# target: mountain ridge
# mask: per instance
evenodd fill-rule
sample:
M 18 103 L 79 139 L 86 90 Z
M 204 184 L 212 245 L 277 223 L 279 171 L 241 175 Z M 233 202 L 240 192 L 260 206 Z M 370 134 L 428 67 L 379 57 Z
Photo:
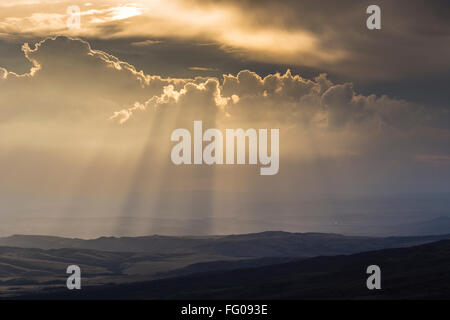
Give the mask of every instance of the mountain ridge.
M 135 237 L 101 237 L 94 239 L 67 238 L 54 236 L 34 235 L 16 235 L 0 238 L 0 246 L 47 249 L 74 248 L 116 252 L 185 253 L 207 252 L 227 256 L 257 257 L 330 255 L 349 252 L 365 251 L 398 246 L 408 246 L 446 239 L 450 238 L 450 234 L 442 235 L 420 236 L 376 237 L 360 236 L 348 236 L 331 233 L 293 233 L 278 231 L 270 231 L 259 233 L 230 235 L 220 236 L 165 236 L 155 235 Z

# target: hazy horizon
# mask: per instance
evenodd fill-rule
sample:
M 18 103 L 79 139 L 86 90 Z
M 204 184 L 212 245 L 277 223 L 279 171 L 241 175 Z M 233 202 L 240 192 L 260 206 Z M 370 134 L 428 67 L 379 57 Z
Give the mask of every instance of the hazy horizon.
M 354 200 L 346 199 L 334 199 L 326 203 L 321 200 L 292 204 L 299 212 L 289 211 L 289 204 L 285 203 L 286 212 L 282 214 L 276 212 L 276 206 L 272 205 L 275 209 L 253 208 L 250 213 L 204 218 L 199 218 L 194 214 L 181 216 L 175 215 L 164 217 L 151 217 L 147 215 L 111 216 L 106 213 L 98 214 L 91 212 L 85 213 L 79 208 L 70 210 L 79 213 L 75 216 L 68 216 L 62 221 L 58 214 L 49 215 L 37 210 L 26 220 L 1 217 L 0 222 L 0 238 L 16 234 L 60 236 L 89 239 L 107 236 L 146 236 L 150 235 L 175 236 L 196 236 L 242 234 L 265 232 L 267 231 L 336 233 L 347 235 L 374 236 L 417 235 L 417 229 L 423 223 L 429 223 L 438 218 L 450 217 L 447 209 L 450 204 L 447 194 L 435 194 L 410 197 L 384 197 Z M 429 235 L 436 234 L 430 230 Z M 120 229 L 116 228 L 119 223 Z

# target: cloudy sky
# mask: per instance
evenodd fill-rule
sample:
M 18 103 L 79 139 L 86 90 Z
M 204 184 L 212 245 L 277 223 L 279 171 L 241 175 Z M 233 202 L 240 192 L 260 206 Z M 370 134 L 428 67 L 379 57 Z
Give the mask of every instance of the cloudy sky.
M 216 0 L 76 1 L 0 0 L 0 205 L 0 236 L 15 233 L 42 233 L 89 237 L 103 235 L 130 235 L 154 233 L 222 233 L 285 229 L 295 221 L 298 231 L 314 231 L 325 223 L 338 223 L 352 211 L 366 210 L 352 219 L 377 219 L 387 211 L 358 204 L 360 199 L 406 195 L 404 204 L 396 204 L 388 220 L 413 210 L 417 218 L 430 219 L 427 207 L 418 213 L 407 202 L 421 194 L 448 194 L 450 190 L 450 6 L 447 1 L 375 1 L 382 9 L 382 30 L 367 30 L 366 25 L 368 1 L 314 1 Z M 170 134 L 176 128 L 192 129 L 193 120 L 202 120 L 206 128 L 280 128 L 280 173 L 274 176 L 260 176 L 257 166 L 174 166 L 170 160 Z M 81 9 L 80 29 L 67 28 L 68 8 L 75 5 Z M 355 206 L 342 208 L 339 201 L 350 201 Z

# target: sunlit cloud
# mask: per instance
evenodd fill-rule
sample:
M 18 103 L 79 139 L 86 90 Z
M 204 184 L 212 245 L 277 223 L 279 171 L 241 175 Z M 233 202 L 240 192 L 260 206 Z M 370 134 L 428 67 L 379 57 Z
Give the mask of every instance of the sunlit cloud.
M 352 79 L 377 80 L 407 77 L 414 75 L 442 72 L 442 65 L 449 65 L 450 47 L 447 37 L 450 29 L 447 19 L 437 13 L 442 12 L 434 2 L 428 2 L 429 10 L 424 10 L 420 1 L 400 1 L 385 3 L 383 10 L 391 13 L 383 16 L 383 28 L 381 32 L 369 32 L 365 26 L 366 9 L 364 3 L 346 0 L 337 7 L 332 0 L 318 1 L 313 0 L 265 2 L 265 6 L 260 6 L 257 0 L 240 1 L 232 0 L 215 1 L 209 0 L 137 0 L 130 2 L 114 0 L 101 0 L 87 3 L 79 2 L 81 13 L 81 29 L 70 30 L 66 24 L 68 7 L 78 3 L 67 0 L 45 0 L 37 2 L 30 1 L 0 1 L 0 34 L 0 38 L 20 39 L 64 35 L 106 40 L 127 39 L 142 46 L 150 45 L 149 39 L 160 39 L 197 45 L 212 44 L 234 58 L 267 63 L 309 67 L 336 74 L 348 76 Z M 421 27 L 417 26 L 418 14 L 423 22 Z
M 126 19 L 128 18 L 141 15 L 142 13 L 140 9 L 132 6 L 121 6 L 123 7 L 118 7 L 110 9 L 112 13 L 111 21 L 120 20 Z
M 322 51 L 319 37 L 305 30 L 285 30 L 274 26 L 252 23 L 247 14 L 233 6 L 217 4 L 202 5 L 177 0 L 155 1 L 138 1 L 134 4 L 118 5 L 116 1 L 103 1 L 87 6 L 81 6 L 81 28 L 77 30 L 71 30 L 67 28 L 66 21 L 69 17 L 66 12 L 68 2 L 62 2 L 46 9 L 44 5 L 42 11 L 29 14 L 29 10 L 22 10 L 19 5 L 13 16 L 4 17 L 0 22 L 0 33 L 28 36 L 44 36 L 64 34 L 74 36 L 108 39 L 134 37 L 144 38 L 144 40 L 132 42 L 134 46 L 143 46 L 155 44 L 157 40 L 145 40 L 145 38 L 171 38 L 213 43 L 222 46 L 224 50 L 238 54 L 249 55 L 255 60 L 270 61 L 295 64 L 301 60 L 301 64 L 310 65 L 318 65 L 322 62 L 331 62 L 343 59 L 347 54 L 341 49 Z
M 194 71 L 217 71 L 217 69 L 213 68 L 206 67 L 192 66 L 194 67 L 189 67 L 189 70 Z
M 149 46 L 157 44 L 160 44 L 164 42 L 160 40 L 154 40 L 148 39 L 150 40 L 146 40 L 134 42 L 131 43 L 132 46 L 141 47 Z

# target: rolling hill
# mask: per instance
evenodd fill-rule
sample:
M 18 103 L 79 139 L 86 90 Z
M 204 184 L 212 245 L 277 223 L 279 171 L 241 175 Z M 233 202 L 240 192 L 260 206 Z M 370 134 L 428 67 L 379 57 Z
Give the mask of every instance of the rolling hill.
M 254 234 L 202 237 L 174 237 L 160 236 L 113 238 L 104 237 L 91 240 L 74 239 L 54 237 L 18 235 L 0 239 L 0 248 L 0 296 L 22 295 L 37 291 L 65 288 L 66 272 L 67 265 L 75 264 L 81 266 L 84 285 L 92 286 L 110 283 L 118 284 L 170 278 L 222 271 L 242 270 L 304 260 L 311 257 L 345 255 L 390 248 L 411 247 L 450 238 L 450 235 L 415 237 L 391 237 L 383 238 L 346 236 L 334 234 L 268 232 Z
M 97 287 L 89 287 L 77 292 L 57 291 L 41 295 L 32 295 L 25 298 L 56 299 L 407 299 L 450 299 L 450 241 L 446 240 L 424 245 L 407 248 L 389 249 L 360 253 L 352 255 L 342 255 L 331 257 L 318 257 L 262 267 L 224 271 L 208 272 L 182 277 L 145 282 L 117 285 L 108 285 Z M 366 267 L 373 264 L 380 265 L 382 272 L 382 290 L 369 291 L 366 287 Z

